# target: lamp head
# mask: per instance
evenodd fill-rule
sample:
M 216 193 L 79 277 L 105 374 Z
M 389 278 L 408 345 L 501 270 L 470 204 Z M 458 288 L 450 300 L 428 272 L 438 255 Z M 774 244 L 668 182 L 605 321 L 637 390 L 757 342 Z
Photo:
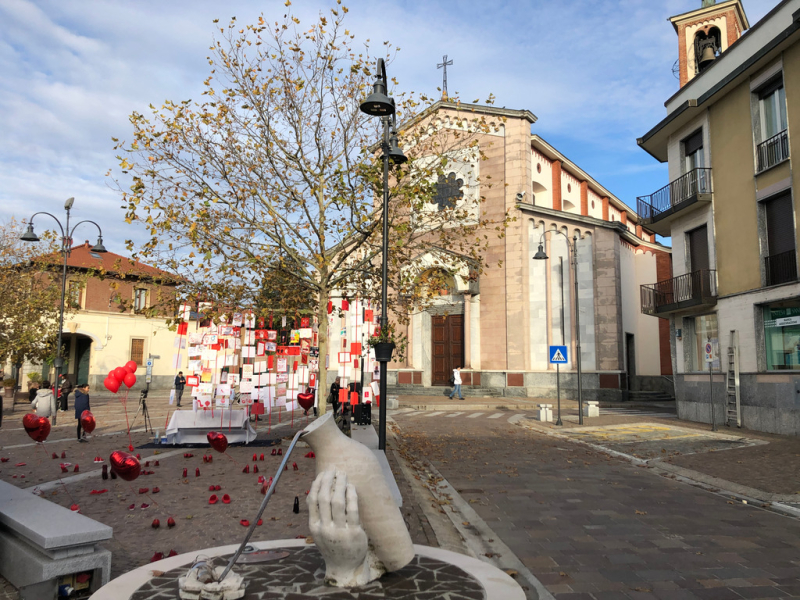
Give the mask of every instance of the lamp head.
M 538 246 L 538 250 L 534 256 L 533 257 L 534 260 L 544 260 L 548 259 L 548 257 L 544 251 L 543 249 L 543 245 L 540 243 Z
M 102 242 L 102 235 L 100 235 L 99 237 L 98 235 L 98 240 L 95 246 L 91 248 L 92 253 L 93 252 L 100 253 L 106 253 L 108 252 L 106 248 L 104 246 Z
M 64 206 L 65 210 L 69 211 L 72 207 L 74 202 L 74 197 L 69 197 L 66 201 Z
M 408 159 L 404 154 L 399 146 L 396 132 L 393 132 L 391 136 L 390 136 L 388 153 L 387 154 L 389 159 L 393 164 L 398 165 L 405 163 Z
M 360 104 L 360 110 L 366 114 L 372 116 L 388 116 L 394 114 L 395 110 L 394 99 L 386 95 L 386 83 L 380 76 L 375 82 L 373 88 L 373 92 Z
M 38 237 L 33 230 L 32 223 L 28 225 L 26 232 L 19 238 L 23 241 L 30 242 L 36 242 L 40 241 Z

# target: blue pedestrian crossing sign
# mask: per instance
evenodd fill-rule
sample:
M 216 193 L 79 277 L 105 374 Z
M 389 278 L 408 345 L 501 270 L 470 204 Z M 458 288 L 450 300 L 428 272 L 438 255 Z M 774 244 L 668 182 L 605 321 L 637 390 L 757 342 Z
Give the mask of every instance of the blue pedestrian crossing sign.
M 568 362 L 568 355 L 567 346 L 560 346 L 551 345 L 549 348 L 549 360 L 550 364 L 559 364 Z

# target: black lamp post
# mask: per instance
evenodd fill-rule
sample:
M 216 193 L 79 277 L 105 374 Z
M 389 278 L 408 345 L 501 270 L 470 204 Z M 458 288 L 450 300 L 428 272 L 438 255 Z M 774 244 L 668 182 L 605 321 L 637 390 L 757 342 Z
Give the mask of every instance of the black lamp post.
M 388 204 L 389 200 L 388 185 L 389 163 L 402 164 L 408 160 L 399 147 L 396 129 L 395 101 L 392 97 L 387 96 L 387 78 L 384 60 L 378 59 L 377 76 L 372 93 L 360 104 L 360 110 L 369 116 L 380 116 L 383 124 L 382 154 L 383 166 L 383 199 L 382 212 L 383 224 L 382 257 L 381 306 L 380 328 L 382 332 L 387 331 L 388 323 L 387 296 L 388 268 Z M 388 355 L 377 352 L 376 348 L 376 358 L 380 364 L 380 375 L 379 439 L 379 450 L 385 450 L 386 440 L 387 371 L 387 364 L 391 359 L 391 350 Z
M 59 310 L 59 323 L 56 354 L 54 361 L 55 373 L 55 385 L 58 386 L 60 373 L 64 365 L 64 361 L 61 355 L 61 349 L 66 287 L 67 261 L 71 251 L 71 243 L 72 235 L 77 227 L 83 223 L 92 223 L 97 227 L 99 232 L 97 244 L 90 250 L 101 254 L 107 252 L 102 241 L 102 230 L 98 224 L 90 220 L 83 220 L 74 225 L 70 231 L 70 211 L 75 200 L 71 196 L 65 203 L 64 207 L 66 212 L 66 225 L 62 226 L 61 222 L 53 215 L 47 212 L 38 212 L 32 215 L 28 222 L 27 231 L 19 238 L 23 241 L 30 242 L 36 242 L 40 241 L 33 229 L 33 219 L 38 215 L 43 214 L 52 217 L 58 225 L 62 234 L 62 243 L 63 265 L 61 294 Z M 53 417 L 53 426 L 57 422 L 56 413 Z
M 578 394 L 579 424 L 583 424 L 582 386 L 581 355 L 580 328 L 578 285 L 577 268 L 578 264 L 577 253 L 577 243 L 578 239 L 577 235 L 573 236 L 571 245 L 568 235 L 560 230 L 551 230 L 564 236 L 567 241 L 567 244 L 572 253 L 573 272 L 574 280 L 575 310 L 576 334 L 576 360 L 578 384 Z M 547 260 L 548 256 L 544 253 L 542 240 L 545 234 L 551 231 L 546 231 L 541 235 L 537 253 L 533 257 L 534 260 Z M 563 326 L 563 317 L 562 319 L 562 328 Z

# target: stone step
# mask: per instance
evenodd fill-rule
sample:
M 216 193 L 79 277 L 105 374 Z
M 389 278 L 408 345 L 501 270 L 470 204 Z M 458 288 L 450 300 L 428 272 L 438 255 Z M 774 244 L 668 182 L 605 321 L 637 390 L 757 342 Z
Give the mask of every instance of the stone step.
M 454 388 L 447 386 L 432 386 L 428 387 L 417 385 L 395 385 L 393 386 L 388 386 L 387 391 L 389 395 L 416 396 L 437 396 L 448 397 Z M 485 388 L 462 385 L 462 393 L 464 397 L 504 397 L 503 388 Z
M 628 401 L 658 401 L 662 402 L 667 401 L 674 401 L 675 399 L 672 395 L 658 391 L 630 391 L 628 394 Z

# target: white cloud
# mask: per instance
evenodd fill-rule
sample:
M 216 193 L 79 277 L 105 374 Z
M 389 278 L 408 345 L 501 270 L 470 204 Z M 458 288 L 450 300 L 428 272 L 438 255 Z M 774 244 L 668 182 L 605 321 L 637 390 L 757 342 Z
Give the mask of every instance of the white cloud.
M 448 70 L 450 91 L 469 101 L 494 93 L 500 106 L 529 109 L 540 118 L 533 128 L 627 202 L 635 205 L 635 195 L 649 193 L 667 183 L 665 169 L 636 147 L 635 140 L 665 115 L 663 103 L 678 87 L 670 71 L 677 54 L 676 36 L 666 17 L 696 8 L 701 0 L 597 0 L 491 2 L 380 2 L 350 1 L 347 26 L 359 41 L 370 37 L 373 48 L 388 40 L 402 49 L 389 67 L 400 88 L 435 95 L 443 74 L 435 67 L 445 53 L 455 62 Z M 199 99 L 209 67 L 206 59 L 215 31 L 214 18 L 225 24 L 232 15 L 249 24 L 262 12 L 272 22 L 287 12 L 283 0 L 255 1 L 137 2 L 0 0 L 0 128 L 5 142 L 0 148 L 0 219 L 12 215 L 23 218 L 36 209 L 60 213 L 65 197 L 76 196 L 75 216 L 99 220 L 111 250 L 124 252 L 123 240 L 138 233 L 124 222 L 119 197 L 106 185 L 105 172 L 116 164 L 111 137 L 127 138 L 131 130 L 126 116 L 167 100 Z M 321 0 L 297 0 L 292 8 L 301 19 L 311 19 L 335 3 Z M 775 5 L 776 0 L 745 0 L 745 7 L 753 24 Z

